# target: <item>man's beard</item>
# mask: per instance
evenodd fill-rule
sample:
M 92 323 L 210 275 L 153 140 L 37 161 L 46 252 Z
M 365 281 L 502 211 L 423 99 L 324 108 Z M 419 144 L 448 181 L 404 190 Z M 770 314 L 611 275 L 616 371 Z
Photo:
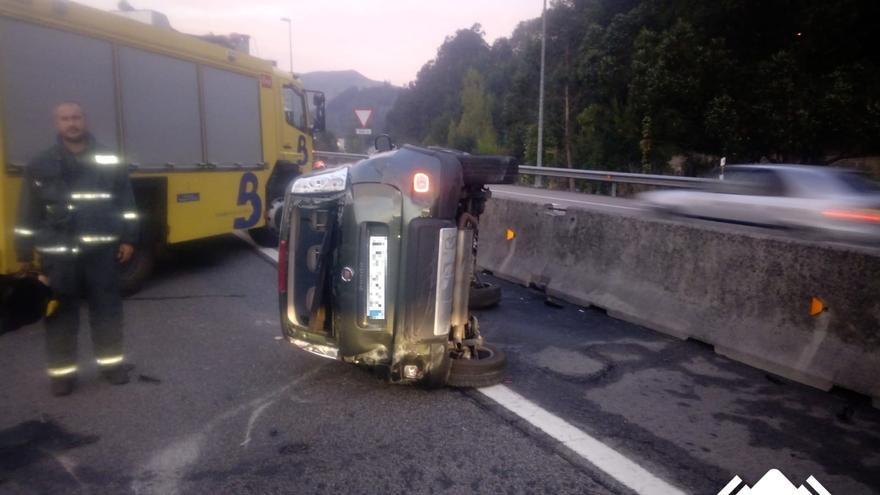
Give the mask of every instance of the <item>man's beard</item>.
M 68 142 L 77 144 L 81 143 L 86 140 L 87 134 L 85 131 L 81 131 L 76 137 L 71 137 L 66 135 L 62 135 L 63 140 Z

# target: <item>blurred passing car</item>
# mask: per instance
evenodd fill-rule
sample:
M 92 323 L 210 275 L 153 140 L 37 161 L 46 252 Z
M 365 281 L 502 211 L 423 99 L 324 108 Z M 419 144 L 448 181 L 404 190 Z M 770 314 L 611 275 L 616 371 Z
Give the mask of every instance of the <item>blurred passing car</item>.
M 765 226 L 790 228 L 823 238 L 857 240 L 873 242 L 880 240 L 880 185 L 854 171 L 829 167 L 798 165 L 739 165 L 727 167 L 724 178 L 701 189 L 685 190 L 661 190 L 644 193 L 638 197 L 659 213 Z

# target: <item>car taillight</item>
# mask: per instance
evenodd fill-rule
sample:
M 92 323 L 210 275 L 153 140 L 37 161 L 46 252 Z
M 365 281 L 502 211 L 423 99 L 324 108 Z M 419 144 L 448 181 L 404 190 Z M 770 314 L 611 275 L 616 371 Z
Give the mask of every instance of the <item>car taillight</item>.
M 313 163 L 313 167 L 311 167 L 315 170 L 324 169 L 326 166 L 325 162 L 321 160 L 318 160 Z
M 880 223 L 880 210 L 826 210 L 822 212 L 823 216 L 836 219 L 854 221 L 874 223 Z
M 413 175 L 413 188 L 414 192 L 419 193 L 426 193 L 430 191 L 430 179 L 427 173 L 419 172 Z
M 281 240 L 279 244 L 278 259 L 278 291 L 282 294 L 286 293 L 286 279 L 288 255 L 287 240 Z

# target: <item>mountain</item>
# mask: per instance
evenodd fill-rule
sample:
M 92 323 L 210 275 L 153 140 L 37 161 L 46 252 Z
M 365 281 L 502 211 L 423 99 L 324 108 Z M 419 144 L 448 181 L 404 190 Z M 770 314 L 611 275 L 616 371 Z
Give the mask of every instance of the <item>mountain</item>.
M 386 83 L 370 79 L 355 70 L 344 70 L 342 71 L 318 71 L 300 74 L 299 76 L 303 83 L 306 89 L 319 90 L 325 92 L 327 102 L 332 100 L 338 95 L 351 88 L 361 89 L 382 86 Z

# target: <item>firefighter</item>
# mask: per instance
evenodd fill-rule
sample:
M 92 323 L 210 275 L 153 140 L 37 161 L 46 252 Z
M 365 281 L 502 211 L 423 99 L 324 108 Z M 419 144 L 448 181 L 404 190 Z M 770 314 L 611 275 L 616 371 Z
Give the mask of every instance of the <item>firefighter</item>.
M 128 368 L 124 365 L 122 303 L 119 284 L 119 266 L 133 256 L 138 220 L 127 167 L 114 152 L 98 144 L 88 131 L 84 109 L 78 103 L 66 102 L 54 107 L 54 123 L 58 134 L 56 144 L 33 159 L 25 169 L 14 239 L 22 271 L 34 270 L 34 255 L 38 255 L 41 273 L 47 278 L 57 304 L 45 320 L 48 369 L 52 393 L 57 396 L 71 394 L 77 375 L 77 343 L 79 328 L 81 299 L 87 300 L 92 341 L 98 367 L 103 377 L 112 384 L 121 385 L 128 382 Z

